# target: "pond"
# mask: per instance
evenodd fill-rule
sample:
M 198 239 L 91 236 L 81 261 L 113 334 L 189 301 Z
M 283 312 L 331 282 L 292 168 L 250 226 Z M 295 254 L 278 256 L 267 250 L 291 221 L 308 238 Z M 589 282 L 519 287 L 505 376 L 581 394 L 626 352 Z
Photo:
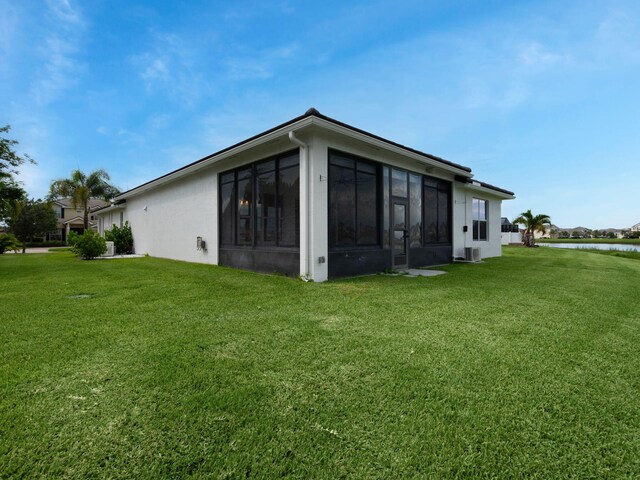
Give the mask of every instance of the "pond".
M 587 249 L 610 250 L 633 251 L 640 252 L 640 245 L 626 244 L 583 243 L 537 243 L 537 245 L 556 248 L 579 249 Z

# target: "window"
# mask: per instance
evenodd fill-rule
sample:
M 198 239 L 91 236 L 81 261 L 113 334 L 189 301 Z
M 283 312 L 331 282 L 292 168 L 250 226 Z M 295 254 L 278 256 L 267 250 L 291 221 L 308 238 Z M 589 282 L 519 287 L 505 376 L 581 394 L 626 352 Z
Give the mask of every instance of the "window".
M 424 244 L 445 243 L 451 243 L 451 237 L 450 228 L 451 220 L 451 210 L 450 206 L 451 200 L 451 187 L 449 182 L 431 177 L 424 177 L 423 205 L 424 219 Z
M 390 248 L 390 169 L 386 166 L 382 166 L 383 200 L 383 248 L 387 249 Z
M 379 178 L 377 165 L 340 153 L 330 152 L 329 171 L 329 225 L 330 245 L 334 247 L 361 246 L 370 246 L 379 245 L 379 201 L 378 188 Z
M 402 170 L 392 169 L 392 195 L 405 198 L 407 197 L 407 172 Z
M 481 199 L 473 198 L 472 203 L 473 232 L 473 240 L 486 241 L 487 239 L 487 214 L 486 201 Z
M 276 245 L 276 239 L 276 162 L 272 160 L 256 165 L 256 173 L 256 243 L 258 245 Z
M 410 247 L 422 247 L 422 180 L 420 175 L 414 174 L 409 174 L 409 205 L 410 213 L 409 236 L 409 241 Z
M 294 247 L 299 245 L 300 220 L 299 201 L 299 173 L 298 154 L 279 160 L 277 213 L 279 225 L 278 226 L 278 246 Z
M 232 171 L 221 174 L 219 192 L 220 242 L 221 246 L 270 247 L 297 247 L 299 243 L 299 165 L 298 152 L 285 154 Z

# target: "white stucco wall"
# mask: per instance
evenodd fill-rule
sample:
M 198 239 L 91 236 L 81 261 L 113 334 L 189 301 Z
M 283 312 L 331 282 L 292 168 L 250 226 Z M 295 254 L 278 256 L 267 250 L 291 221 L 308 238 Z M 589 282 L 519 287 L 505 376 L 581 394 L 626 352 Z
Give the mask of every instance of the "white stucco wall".
M 464 257 L 464 247 L 480 248 L 482 258 L 489 258 L 501 255 L 501 199 L 481 189 L 454 181 L 453 186 L 453 253 L 455 257 Z M 473 198 L 478 198 L 486 201 L 487 215 L 487 241 L 473 241 L 473 229 L 472 202 Z M 463 231 L 466 224 L 467 232 Z
M 125 206 L 121 206 L 123 207 L 112 210 L 110 209 L 104 213 L 100 211 L 95 213 L 98 228 L 98 232 L 102 235 L 107 231 L 111 229 L 113 225 L 120 227 L 128 220 L 127 213 Z M 122 214 L 122 223 L 121 220 L 121 212 Z
M 209 169 L 151 190 L 127 199 L 126 204 L 127 218 L 131 226 L 136 253 L 193 262 L 217 264 L 218 259 L 217 236 L 217 174 Z M 202 236 L 207 245 L 207 251 L 197 250 L 196 241 L 198 236 Z

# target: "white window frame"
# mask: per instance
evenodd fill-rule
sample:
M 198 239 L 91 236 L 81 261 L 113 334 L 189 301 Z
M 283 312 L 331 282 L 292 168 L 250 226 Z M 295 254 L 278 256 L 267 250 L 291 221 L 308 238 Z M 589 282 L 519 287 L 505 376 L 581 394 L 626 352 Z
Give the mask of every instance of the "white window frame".
M 473 197 L 472 202 L 472 237 L 473 241 L 489 241 L 489 236 L 488 213 L 489 203 L 486 199 L 478 198 Z M 479 208 L 474 208 L 476 203 L 477 202 L 484 202 L 484 218 L 480 218 L 479 214 L 480 210 Z M 481 230 L 480 226 L 481 222 L 485 224 L 485 238 L 481 238 L 480 234 Z

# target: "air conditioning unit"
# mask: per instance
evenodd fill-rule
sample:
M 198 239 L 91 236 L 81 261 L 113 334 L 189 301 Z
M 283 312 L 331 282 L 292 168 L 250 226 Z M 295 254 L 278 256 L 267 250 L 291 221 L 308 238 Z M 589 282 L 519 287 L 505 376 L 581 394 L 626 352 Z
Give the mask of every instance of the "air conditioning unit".
M 115 249 L 114 242 L 112 241 L 108 241 L 106 242 L 107 250 L 102 256 L 107 257 L 116 255 L 115 254 Z
M 467 247 L 466 246 L 464 250 L 465 254 L 465 261 L 470 262 L 480 262 L 481 260 L 481 253 L 480 248 Z

